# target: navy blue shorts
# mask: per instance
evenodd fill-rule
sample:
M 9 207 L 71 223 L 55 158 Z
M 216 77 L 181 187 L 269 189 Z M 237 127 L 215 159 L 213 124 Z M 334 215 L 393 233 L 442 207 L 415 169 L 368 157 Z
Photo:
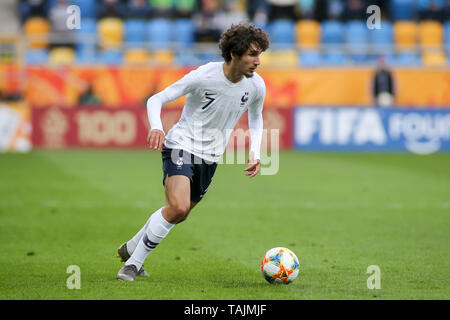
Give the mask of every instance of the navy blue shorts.
M 208 162 L 196 156 L 185 151 L 186 150 L 171 149 L 164 146 L 162 152 L 163 186 L 166 176 L 181 175 L 188 177 L 191 183 L 191 201 L 195 202 L 199 202 L 206 193 L 214 175 L 218 163 Z

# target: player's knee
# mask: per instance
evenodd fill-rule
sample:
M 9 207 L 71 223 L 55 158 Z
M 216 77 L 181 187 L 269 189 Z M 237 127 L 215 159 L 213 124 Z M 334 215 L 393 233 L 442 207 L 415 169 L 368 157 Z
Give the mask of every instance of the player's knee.
M 180 203 L 175 206 L 175 211 L 178 216 L 183 217 L 189 213 L 190 208 L 190 204 L 188 203 Z
M 187 217 L 189 213 L 190 209 L 190 203 L 178 202 L 177 203 L 171 204 L 169 208 L 170 213 L 169 216 L 169 222 L 174 223 L 179 223 L 185 220 Z

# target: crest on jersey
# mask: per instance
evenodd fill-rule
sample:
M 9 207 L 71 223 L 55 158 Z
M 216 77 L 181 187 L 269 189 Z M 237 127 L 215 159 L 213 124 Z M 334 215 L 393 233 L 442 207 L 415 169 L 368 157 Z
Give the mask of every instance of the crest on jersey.
M 177 169 L 181 169 L 182 165 L 184 164 L 184 160 L 183 157 L 179 157 L 176 163 L 177 165 Z
M 249 92 L 245 92 L 243 96 L 241 98 L 241 107 L 245 105 L 246 104 L 244 103 L 248 101 Z

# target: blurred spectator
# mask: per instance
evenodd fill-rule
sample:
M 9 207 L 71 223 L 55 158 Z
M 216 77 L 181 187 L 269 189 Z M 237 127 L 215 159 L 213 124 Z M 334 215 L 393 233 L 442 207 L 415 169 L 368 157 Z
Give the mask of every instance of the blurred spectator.
M 298 0 L 266 0 L 268 4 L 268 18 L 269 22 L 279 19 L 297 20 L 298 17 L 296 9 L 297 3 Z
M 379 7 L 381 12 L 381 18 L 384 20 L 389 20 L 390 18 L 390 14 L 391 6 L 389 1 L 383 0 L 369 0 L 371 1 L 366 0 L 365 6 L 365 10 L 371 5 L 375 5 Z
M 67 22 L 68 16 L 67 9 L 70 4 L 65 0 L 58 0 L 54 6 L 50 9 L 49 16 L 49 20 L 51 24 L 50 48 L 65 46 L 66 47 L 74 47 L 75 39 L 72 30 L 67 27 Z
M 395 94 L 394 85 L 392 74 L 387 65 L 384 57 L 380 56 L 378 60 L 378 66 L 373 78 L 373 85 L 372 92 L 374 100 L 376 106 L 383 107 L 391 107 L 394 103 L 394 98 Z
M 322 22 L 328 19 L 327 0 L 315 0 L 314 13 L 314 17 L 317 21 Z
M 156 18 L 162 18 L 160 17 L 170 18 L 172 15 L 172 10 L 173 0 L 148 0 L 153 13 L 153 17 Z
M 113 17 L 124 18 L 126 14 L 126 7 L 118 0 L 103 0 L 98 9 L 98 19 L 100 19 L 108 17 Z
M 197 1 L 195 0 L 174 0 L 174 4 L 175 16 L 178 18 L 191 18 L 197 8 Z
M 365 4 L 363 0 L 346 0 L 344 12 L 343 16 L 344 20 L 364 20 L 364 19 L 366 15 L 366 10 L 367 6 Z
M 264 26 L 267 22 L 267 13 L 268 7 L 266 1 L 267 0 L 246 0 L 246 5 L 247 15 L 250 21 L 252 21 L 255 25 L 260 26 Z
M 220 10 L 219 3 L 217 0 L 201 0 L 201 7 L 199 12 L 195 13 L 193 17 L 196 28 L 195 33 L 195 40 L 198 42 L 217 42 L 220 38 L 222 31 L 224 15 L 224 11 Z
M 151 13 L 151 9 L 147 0 L 129 0 L 127 6 L 127 10 L 126 17 L 128 18 L 145 19 L 149 18 Z
M 443 21 L 444 19 L 444 12 L 445 0 L 419 0 L 418 3 L 418 10 L 419 20 L 432 20 Z M 446 18 L 449 19 L 448 15 Z
M 44 0 L 21 0 L 19 7 L 21 22 L 24 23 L 28 18 L 33 17 L 46 17 L 47 15 L 46 6 L 46 1 Z
M 443 12 L 443 16 L 446 17 L 446 21 L 450 21 L 450 0 L 445 0 L 445 3 Z
M 298 0 L 298 5 L 303 19 L 314 19 L 314 12 L 315 0 Z
M 245 12 L 239 6 L 239 5 L 236 0 L 225 0 L 224 7 L 224 13 L 222 21 L 222 31 L 226 31 L 232 24 L 238 24 L 242 22 L 247 22 L 248 18 Z
M 345 5 L 343 0 L 316 0 L 314 12 L 315 19 L 321 22 L 327 20 L 342 20 L 343 18 Z
M 96 106 L 100 104 L 101 104 L 101 102 L 97 95 L 95 93 L 91 84 L 87 84 L 83 92 L 79 98 L 77 103 L 81 106 L 85 107 Z
M 327 3 L 327 13 L 328 19 L 338 20 L 342 20 L 342 19 L 344 15 L 344 11 L 345 5 L 343 0 L 328 0 Z

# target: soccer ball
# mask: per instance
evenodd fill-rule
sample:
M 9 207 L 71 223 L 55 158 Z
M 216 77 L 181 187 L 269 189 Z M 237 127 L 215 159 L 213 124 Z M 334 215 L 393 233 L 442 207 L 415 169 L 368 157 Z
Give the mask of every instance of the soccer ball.
M 264 277 L 269 283 L 281 283 L 288 284 L 297 278 L 299 271 L 299 262 L 297 256 L 290 250 L 286 248 L 282 247 L 276 247 L 267 251 L 264 256 L 261 262 L 261 270 Z

